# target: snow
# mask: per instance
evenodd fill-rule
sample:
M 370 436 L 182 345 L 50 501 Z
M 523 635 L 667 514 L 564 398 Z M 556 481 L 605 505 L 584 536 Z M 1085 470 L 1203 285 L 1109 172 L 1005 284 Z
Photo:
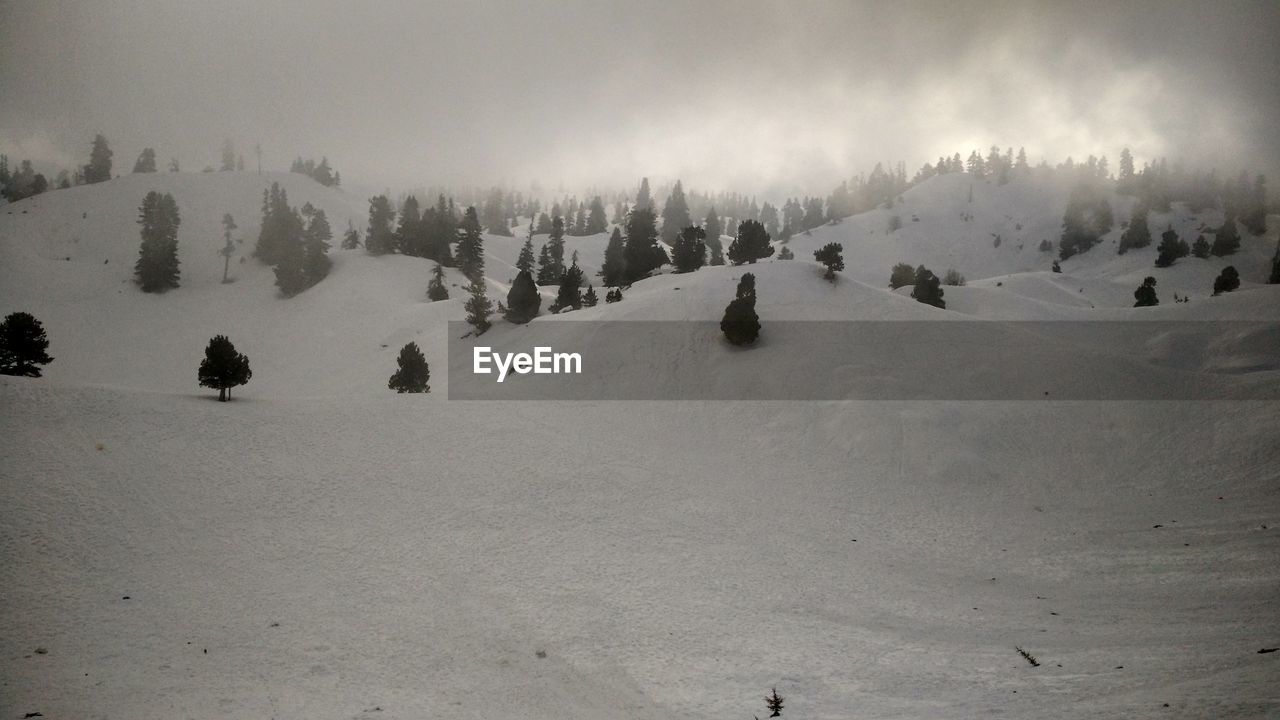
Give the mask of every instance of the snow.
M 324 208 L 338 234 L 350 218 L 363 233 L 368 200 L 296 175 L 213 174 L 132 176 L 0 206 L 0 311 L 28 310 L 45 323 L 55 359 L 42 379 L 0 378 L 0 711 L 12 716 L 366 718 L 715 718 L 760 716 L 769 687 L 786 697 L 785 717 L 1262 717 L 1280 713 L 1274 690 L 1280 642 L 1280 485 L 1277 402 L 451 402 L 446 399 L 446 321 L 462 319 L 460 276 L 449 270 L 451 301 L 425 302 L 430 261 L 335 250 L 331 277 L 293 299 L 277 297 L 269 268 L 233 262 L 234 284 L 221 284 L 221 213 L 232 212 L 251 249 L 263 186 L 281 181 L 293 202 Z M 664 275 L 634 284 L 623 302 L 533 321 L 568 344 L 594 320 L 718 320 L 743 270 L 756 273 L 766 344 L 737 354 L 716 343 L 690 347 L 679 362 L 713 362 L 730 383 L 789 371 L 785 320 L 1239 320 L 1271 323 L 1233 334 L 1228 325 L 1083 349 L 1164 384 L 1204 375 L 1265 398 L 1276 393 L 1280 287 L 1259 285 L 1257 259 L 1274 252 L 1276 234 L 1246 239 L 1240 256 L 1153 268 L 1145 249 L 1118 258 L 1103 245 L 1049 274 L 1034 231 L 1055 239 L 1066 191 L 1049 181 L 975 186 L 973 223 L 950 219 L 968 204 L 962 177 L 939 177 L 905 194 L 900 233 L 886 237 L 882 209 L 792 239 L 797 259 Z M 138 243 L 135 208 L 149 189 L 173 192 L 181 210 L 182 287 L 160 296 L 143 295 L 129 282 Z M 196 386 L 195 371 L 208 337 L 223 332 L 251 359 L 255 378 L 224 405 Z M 883 287 L 898 260 L 966 273 L 969 286 L 947 289 L 945 312 Z M 433 368 L 431 395 L 398 397 L 384 387 L 400 345 L 415 339 Z M 485 239 L 491 298 L 501 299 L 524 236 Z M 825 283 L 811 251 L 830 240 L 845 242 L 847 274 Z M 1246 282 L 1238 293 L 1205 298 L 1220 265 L 1235 263 Z M 1158 276 L 1161 307 L 1129 308 L 1138 273 Z M 608 235 L 567 239 L 589 273 L 597 267 Z M 500 322 L 484 338 L 498 348 L 518 348 L 524 330 Z M 1019 221 L 1027 228 L 1021 252 L 1013 236 L 992 249 L 989 234 Z M 1171 304 L 1173 289 L 1192 293 L 1192 303 Z M 1020 646 L 1040 660 L 1034 669 L 1013 648 Z M 944 355 L 963 364 L 964 347 Z

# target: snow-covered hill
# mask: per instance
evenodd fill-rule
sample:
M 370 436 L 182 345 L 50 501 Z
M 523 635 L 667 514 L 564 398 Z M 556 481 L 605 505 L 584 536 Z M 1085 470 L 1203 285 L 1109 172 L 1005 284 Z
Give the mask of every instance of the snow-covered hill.
M 0 711 L 49 717 L 565 718 L 752 717 L 771 686 L 787 697 L 786 717 L 1265 717 L 1280 712 L 1274 689 L 1280 645 L 1280 452 L 1277 402 L 447 402 L 446 322 L 462 318 L 460 276 L 450 271 L 452 301 L 426 303 L 430 261 L 335 250 L 333 274 L 296 298 L 279 298 L 270 271 L 248 258 L 222 285 L 221 214 L 234 214 L 246 255 L 256 237 L 262 188 L 280 181 L 293 204 L 323 207 L 336 230 L 364 226 L 368 200 L 296 175 L 137 175 L 0 206 L 0 312 L 29 311 L 45 323 L 55 360 L 42 379 L 0 379 Z M 1107 242 L 1049 274 L 1039 235 L 1055 239 L 1067 191 L 1046 181 L 975 186 L 972 209 L 960 178 L 941 177 L 908 191 L 899 207 L 904 228 L 886 236 L 888 211 L 878 210 L 791 240 L 798 259 L 663 275 L 634 284 L 623 302 L 533 321 L 570 347 L 599 320 L 718 320 L 745 268 L 757 274 L 765 343 L 737 353 L 715 340 L 692 345 L 678 363 L 712 363 L 729 381 L 763 382 L 799 363 L 786 344 L 786 320 L 1280 320 L 1280 287 L 1258 285 L 1256 259 L 1275 250 L 1274 230 L 1233 259 L 1246 282 L 1238 293 L 1205 298 L 1222 261 L 1183 260 L 1167 271 L 1151 268 L 1152 249 L 1117 257 Z M 1234 335 L 1207 321 L 1199 331 L 1090 347 L 1065 343 L 1052 362 L 1099 362 L 1098 369 L 1169 386 L 1210 374 L 1231 388 L 1272 392 L 1280 385 L 1273 325 Z M 135 210 L 149 189 L 174 193 L 181 212 L 182 287 L 161 296 L 143 295 L 130 281 L 139 242 Z M 255 376 L 232 403 L 218 404 L 194 380 L 205 343 L 224 332 L 250 357 Z M 965 272 L 971 285 L 947 290 L 945 312 L 883 287 L 897 261 Z M 419 342 L 433 367 L 431 395 L 398 397 L 384 387 L 400 345 Z M 488 287 L 501 299 L 523 238 L 486 237 Z M 845 243 L 847 274 L 825 283 L 811 250 L 832 239 Z M 1165 305 L 1135 310 L 1127 299 L 1141 273 L 1157 275 Z M 598 266 L 607 236 L 567 239 L 590 273 Z M 514 350 L 531 330 L 498 322 L 484 342 Z M 639 338 L 613 361 L 645 362 L 660 351 Z M 972 347 L 931 348 L 940 361 L 964 367 Z M 1169 304 L 1174 288 L 1194 301 Z

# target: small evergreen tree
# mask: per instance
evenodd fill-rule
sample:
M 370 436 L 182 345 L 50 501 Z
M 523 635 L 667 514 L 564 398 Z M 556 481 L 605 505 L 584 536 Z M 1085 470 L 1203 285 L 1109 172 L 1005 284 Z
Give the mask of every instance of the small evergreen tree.
M 769 696 L 765 697 L 766 706 L 771 712 L 770 717 L 780 717 L 782 709 L 784 708 L 784 699 L 778 695 L 775 687 Z
M 229 262 L 230 258 L 234 253 L 235 247 L 232 238 L 232 231 L 237 227 L 231 214 L 225 213 L 222 222 L 224 229 L 224 246 L 218 253 L 224 257 L 224 275 L 222 281 L 224 284 L 228 282 Z
M 615 227 L 607 244 L 604 255 L 604 261 L 600 273 L 603 286 L 617 286 L 626 283 L 625 247 L 621 230 Z
M 1240 236 L 1234 218 L 1228 218 L 1216 234 L 1209 252 L 1216 257 L 1222 257 L 1234 254 L 1240 248 Z
M 1238 289 L 1240 282 L 1238 271 L 1232 266 L 1228 266 L 1223 269 L 1218 277 L 1214 279 L 1213 290 L 1213 295 L 1216 296 L 1225 292 L 1230 292 Z
M 397 371 L 389 378 L 388 387 L 399 393 L 430 393 L 429 379 L 430 375 L 428 363 L 420 349 L 414 342 L 410 342 L 403 346 L 397 359 Z
M 140 208 L 139 221 L 142 240 L 139 251 L 139 258 L 135 265 L 135 272 L 139 285 L 144 292 L 161 292 L 179 286 L 179 261 L 177 255 L 177 233 L 180 222 L 177 205 L 172 196 L 151 191 L 146 195 Z
M 1118 254 L 1124 254 L 1130 249 L 1138 249 L 1148 246 L 1152 240 L 1148 224 L 1148 211 L 1146 207 L 1139 205 L 1135 210 L 1129 226 L 1121 236 L 1118 247 Z
M 964 286 L 966 283 L 965 277 L 954 268 L 950 268 L 944 275 L 943 280 L 943 285 L 954 286 Z
M 205 352 L 205 357 L 198 368 L 198 380 L 200 386 L 219 390 L 219 400 L 224 402 L 230 398 L 230 388 L 248 383 L 252 376 L 248 358 L 237 351 L 229 339 L 223 335 L 216 335 L 210 340 Z
M 361 246 L 361 242 L 358 230 L 356 230 L 349 219 L 348 228 L 345 233 L 340 247 L 345 250 L 352 250 Z
M 610 304 L 621 301 L 624 298 L 620 288 L 612 288 L 606 295 L 606 303 Z
M 152 173 L 156 172 L 156 161 L 154 148 L 144 148 L 134 165 L 132 173 Z
M 516 263 L 517 271 L 532 272 L 534 268 L 535 262 L 532 243 L 532 231 L 522 247 Z
M 651 208 L 638 204 L 628 214 L 624 230 L 625 240 L 623 256 L 627 284 L 645 277 L 653 271 L 670 261 L 665 250 L 659 243 L 655 216 Z
M 1158 256 L 1155 262 L 1156 267 L 1170 267 L 1177 259 L 1187 256 L 1190 252 L 1190 248 L 1185 241 L 1180 239 L 1175 231 L 1170 226 L 1161 236 L 1161 242 L 1158 247 Z
M 760 222 L 753 220 L 746 220 L 739 224 L 736 237 L 732 242 L 728 250 L 728 259 L 734 265 L 740 265 L 746 263 L 754 264 L 757 260 L 773 256 L 774 249 L 770 243 L 771 239 L 768 233 Z
M 681 230 L 672 248 L 671 256 L 677 272 L 682 273 L 696 271 L 705 264 L 706 254 L 705 233 L 704 229 L 694 226 L 689 226 Z
M 677 180 L 664 206 L 662 213 L 662 221 L 661 240 L 668 245 L 673 245 L 683 229 L 691 225 L 691 221 L 688 207 L 681 181 Z
M 113 153 L 109 148 L 106 138 L 98 133 L 93 141 L 89 163 L 83 169 L 84 181 L 88 184 L 103 182 L 111 179 L 112 159 Z
M 721 239 L 723 232 L 723 226 L 714 207 L 709 210 L 703 225 L 706 245 L 710 253 L 709 265 L 713 266 L 724 265 L 723 247 Z
M 843 249 L 841 243 L 829 243 L 814 252 L 814 259 L 823 265 L 827 268 L 823 278 L 834 282 L 836 272 L 844 270 L 844 262 L 841 254 Z
M 889 286 L 892 290 L 909 285 L 914 285 L 916 278 L 915 268 L 905 263 L 898 263 L 892 268 Z
M 332 267 L 332 261 L 327 255 L 332 237 L 332 231 L 323 208 L 310 213 L 306 227 L 303 232 L 304 270 L 307 288 L 313 286 L 326 277 Z
M 606 231 L 608 226 L 607 212 L 599 195 L 593 197 L 590 205 L 589 212 L 586 222 L 584 234 L 591 235 L 602 233 Z
M 1054 259 L 1052 263 L 1051 269 L 1053 273 L 1063 273 L 1058 260 Z
M 432 278 L 429 282 L 427 288 L 427 296 L 432 302 L 450 299 L 449 295 L 444 279 L 443 268 L 441 264 L 436 263 L 432 273 Z
M 388 198 L 384 194 L 370 198 L 368 225 L 365 237 L 365 251 L 372 255 L 383 255 L 393 251 L 396 243 L 395 234 L 391 226 L 396 214 Z
M 578 291 L 584 275 L 575 262 L 564 274 L 560 280 L 557 298 L 550 308 L 551 312 L 557 313 L 567 308 L 580 309 L 582 305 L 582 300 Z
M 915 284 L 911 296 L 920 302 L 944 309 L 947 305 L 943 299 L 944 293 L 941 287 L 941 280 L 927 268 L 922 265 L 915 270 Z
M 1157 282 L 1154 277 L 1148 276 L 1134 293 L 1136 301 L 1133 307 L 1142 307 L 1155 306 L 1159 304 L 1155 289 Z
M 1210 256 L 1210 246 L 1202 233 L 1191 246 L 1191 253 L 1195 258 L 1205 259 Z
M 8 314 L 0 324 L 0 374 L 4 375 L 28 377 L 41 377 L 41 370 L 38 366 L 50 363 L 54 359 L 45 352 L 50 345 L 41 322 L 25 311 Z
M 505 317 L 508 321 L 518 324 L 528 323 L 539 314 L 542 298 L 529 270 L 520 270 L 513 282 L 507 296 Z
M 745 273 L 739 281 L 735 297 L 726 308 L 720 327 L 727 340 L 735 346 L 751 344 L 758 338 L 760 327 L 759 318 L 755 311 L 756 298 L 755 277 L 752 273 Z
M 480 279 L 472 279 L 467 288 L 469 297 L 464 306 L 466 313 L 466 321 L 475 328 L 474 335 L 479 336 L 488 330 L 491 325 L 489 319 L 493 311 L 492 303 L 487 297 L 484 281 Z
M 481 232 L 481 227 L 475 207 L 471 206 L 465 211 L 464 216 L 459 226 L 460 238 L 457 249 L 456 258 L 459 269 L 471 280 L 475 281 L 483 277 L 484 263 L 484 257 L 483 238 Z
M 589 284 L 588 289 L 582 296 L 582 305 L 585 307 L 595 307 L 598 303 L 598 297 L 594 289 L 593 285 Z
M 788 247 L 784 246 L 778 253 L 778 260 L 790 260 L 794 259 L 795 255 Z

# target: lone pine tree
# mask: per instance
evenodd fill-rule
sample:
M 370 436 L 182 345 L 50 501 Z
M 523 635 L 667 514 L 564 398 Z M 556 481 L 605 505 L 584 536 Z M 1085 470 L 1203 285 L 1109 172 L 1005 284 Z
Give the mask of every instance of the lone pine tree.
M 551 312 L 556 313 L 567 308 L 580 309 L 582 305 L 582 301 L 579 291 L 584 274 L 575 262 L 564 274 L 560 280 L 559 287 L 556 300 L 550 308 Z
M 449 299 L 449 294 L 446 286 L 445 286 L 443 270 L 441 265 L 437 263 L 434 268 L 432 274 L 432 278 L 429 282 L 427 288 L 427 295 L 430 300 L 434 302 Z
M 515 278 L 508 293 L 507 298 L 505 318 L 509 321 L 518 324 L 528 323 L 539 314 L 542 298 L 529 270 L 521 269 Z
M 598 296 L 594 290 L 593 285 L 589 284 L 587 291 L 582 296 L 582 305 L 585 307 L 595 307 L 598 303 Z
M 199 366 L 198 377 L 200 386 L 219 389 L 219 401 L 227 401 L 230 397 L 230 389 L 235 386 L 243 385 L 251 379 L 252 375 L 247 357 L 237 351 L 229 339 L 223 335 L 216 335 L 210 340 L 205 352 L 205 357 Z
M 103 182 L 111 179 L 112 159 L 113 153 L 110 149 L 106 138 L 99 133 L 93 140 L 89 163 L 82 168 L 83 180 L 88 184 Z
M 1154 277 L 1148 276 L 1134 293 L 1136 301 L 1133 307 L 1142 307 L 1155 306 L 1159 304 L 1155 289 L 1157 282 Z
M 831 281 L 835 281 L 835 273 L 844 270 L 844 262 L 841 254 L 843 249 L 841 243 L 829 243 L 814 252 L 815 259 L 826 267 L 824 278 Z
M 1210 246 L 1203 234 L 1200 234 L 1191 246 L 1191 254 L 1195 257 L 1201 259 L 1207 259 L 1210 255 Z
M 898 263 L 892 267 L 889 285 L 891 289 L 895 289 L 914 284 L 915 280 L 915 270 L 909 264 L 903 263 Z
M 389 378 L 388 387 L 399 393 L 425 393 L 431 391 L 428 383 L 430 375 L 428 363 L 420 349 L 414 342 L 410 342 L 403 346 L 397 359 L 397 371 Z
M 1139 205 L 1135 210 L 1129 226 L 1121 236 L 1118 247 L 1118 254 L 1124 254 L 1130 249 L 1138 249 L 1148 246 L 1152 240 L 1148 224 L 1148 211 L 1146 207 Z
M 766 708 L 771 711 L 770 717 L 781 717 L 781 712 L 784 707 L 784 698 L 778 695 L 776 688 L 773 688 L 770 695 L 765 697 Z
M 485 285 L 483 281 L 473 279 L 467 287 L 469 297 L 464 306 L 466 313 L 466 321 L 475 328 L 474 333 L 477 337 L 492 327 L 489 319 L 493 311 L 492 302 L 487 298 Z
M 1158 256 L 1155 262 L 1156 267 L 1170 267 L 1177 259 L 1187 256 L 1190 252 L 1190 248 L 1185 241 L 1180 239 L 1170 225 L 1167 230 L 1161 235 L 1161 242 L 1158 247 Z
M 659 243 L 655 216 L 651 208 L 640 206 L 638 202 L 628 215 L 625 224 L 625 242 L 623 254 L 626 280 L 625 284 L 629 284 L 646 276 L 654 270 L 669 262 L 669 258 L 665 250 Z
M 1216 234 L 1209 252 L 1214 256 L 1221 257 L 1233 254 L 1240 248 L 1240 237 L 1234 218 L 1228 218 Z
M 720 327 L 727 340 L 732 344 L 738 346 L 755 343 L 761 327 L 755 309 L 756 300 L 755 277 L 750 273 L 745 273 L 740 280 L 735 297 L 726 308 Z
M 169 193 L 162 195 L 152 190 L 146 195 L 140 208 L 138 221 L 141 226 L 141 242 L 138 259 L 135 265 L 135 274 L 139 285 L 144 292 L 161 292 L 179 286 L 179 261 L 177 255 L 177 232 L 181 221 L 176 203 Z
M 459 227 L 460 239 L 457 246 L 456 259 L 459 268 L 470 280 L 475 281 L 483 276 L 484 264 L 484 249 L 480 223 L 475 207 L 470 205 L 465 212 Z
M 49 364 L 54 359 L 46 353 L 49 343 L 43 325 L 33 316 L 25 312 L 17 312 L 7 315 L 0 325 L 0 374 L 27 377 L 41 377 L 39 365 Z
M 626 283 L 626 272 L 623 237 L 620 229 L 615 227 L 605 248 L 604 261 L 600 273 L 603 286 L 616 286 Z

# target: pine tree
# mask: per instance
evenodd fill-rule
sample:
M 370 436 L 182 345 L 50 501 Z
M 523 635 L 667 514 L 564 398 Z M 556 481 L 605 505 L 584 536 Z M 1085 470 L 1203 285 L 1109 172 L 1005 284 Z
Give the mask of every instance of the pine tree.
M 350 219 L 348 222 L 348 228 L 345 233 L 340 247 L 345 250 L 352 250 L 361 246 L 361 242 L 358 230 L 355 229 Z
M 1062 271 L 1058 260 L 1054 259 L 1052 263 L 1051 269 L 1053 273 L 1062 273 Z
M 234 254 L 235 248 L 232 238 L 232 233 L 237 227 L 231 214 L 225 213 L 222 222 L 224 229 L 224 246 L 219 252 L 224 258 L 224 275 L 222 281 L 224 284 L 229 282 L 228 277 L 230 257 Z
M 511 236 L 510 228 L 507 222 L 504 207 L 504 195 L 500 187 L 492 187 L 487 196 L 483 208 L 483 227 L 491 234 L 506 236 Z
M 518 271 L 532 272 L 535 265 L 535 260 L 532 243 L 532 233 L 530 233 L 520 252 L 519 256 L 515 265 Z
M 198 368 L 198 380 L 200 386 L 219 390 L 219 400 L 224 402 L 230 398 L 230 388 L 248 383 L 252 376 L 248 358 L 237 351 L 229 339 L 223 335 L 216 335 L 210 340 L 205 352 L 205 357 Z
M 469 206 L 465 212 L 459 227 L 460 238 L 457 249 L 457 259 L 458 266 L 467 277 L 474 281 L 482 277 L 484 269 L 484 252 L 482 232 L 477 212 L 474 206 Z
M 132 173 L 152 173 L 156 172 L 156 161 L 154 148 L 144 148 L 134 165 Z
M 625 226 L 625 242 L 623 256 L 627 284 L 647 276 L 650 272 L 669 262 L 666 252 L 658 243 L 658 234 L 655 215 L 651 209 L 638 205 L 628 214 Z
M 332 238 L 332 230 L 323 209 L 318 209 L 311 214 L 303 234 L 304 265 L 307 287 L 314 286 L 326 277 L 332 266 L 332 262 L 327 253 L 331 246 L 329 242 Z
M 626 270 L 623 237 L 620 229 L 615 227 L 605 249 L 604 260 L 600 274 L 604 286 L 617 286 L 626 283 Z
M 1240 282 L 1238 271 L 1232 266 L 1227 266 L 1222 270 L 1220 274 L 1215 280 L 1213 286 L 1213 295 L 1216 296 L 1224 292 L 1230 292 L 1238 289 Z
M 47 354 L 49 342 L 41 322 L 26 312 L 14 312 L 5 317 L 0 326 L 0 375 L 31 377 L 41 377 L 41 370 L 38 366 L 50 363 L 54 359 Z
M 752 273 L 745 273 L 740 280 L 735 297 L 727 306 L 719 328 L 730 343 L 737 346 L 752 344 L 758 337 L 761 325 L 755 310 L 756 299 L 755 278 Z
M 467 288 L 469 297 L 464 306 L 466 313 L 466 321 L 475 328 L 474 335 L 479 336 L 488 330 L 491 325 L 489 319 L 493 311 L 492 302 L 487 298 L 485 285 L 482 279 L 472 279 Z
M 1135 209 L 1129 226 L 1121 236 L 1118 248 L 1118 254 L 1124 254 L 1130 249 L 1138 249 L 1148 246 L 1152 240 L 1148 224 L 1148 209 L 1140 203 Z
M 770 717 L 780 717 L 784 704 L 784 699 L 778 695 L 775 687 L 769 696 L 765 697 L 766 706 L 771 712 Z
M 278 240 L 276 259 L 273 268 L 277 285 L 285 297 L 292 297 L 309 287 L 306 272 L 306 253 L 303 237 L 304 222 L 297 210 L 288 209 L 287 227 L 282 226 L 283 234 Z
M 555 263 L 552 259 L 548 244 L 544 243 L 540 249 L 538 261 L 537 282 L 538 285 L 553 285 L 557 283 L 559 279 L 559 275 L 555 272 Z
M 1210 246 L 1202 233 L 1191 246 L 1191 253 L 1195 258 L 1205 259 L 1210 256 Z
M 1144 280 L 1141 286 L 1133 293 L 1136 300 L 1134 307 L 1144 307 L 1155 306 L 1159 304 L 1155 289 L 1157 282 L 1155 278 L 1148 276 Z
M 513 281 L 507 296 L 505 317 L 508 321 L 518 324 L 528 323 L 539 314 L 542 298 L 529 270 L 521 269 Z
M 710 254 L 709 265 L 715 266 L 724 265 L 723 245 L 721 239 L 723 232 L 723 227 L 719 217 L 713 206 L 704 221 L 703 228 L 706 236 L 705 241 Z
M 555 284 L 565 272 L 564 258 L 565 250 L 565 230 L 563 217 L 557 215 L 553 220 L 546 245 L 548 252 L 549 265 L 548 274 L 551 279 L 548 284 Z
M 99 133 L 93 140 L 89 164 L 83 167 L 84 180 L 88 184 L 103 182 L 111 179 L 112 158 L 113 154 L 108 145 L 106 138 Z
M 784 246 L 777 254 L 777 258 L 780 260 L 793 260 L 795 257 L 794 253 L 788 247 Z
M 734 266 L 746 263 L 754 264 L 757 260 L 773 256 L 774 249 L 770 243 L 771 238 L 761 223 L 753 220 L 745 220 L 738 225 L 737 233 L 728 250 L 728 259 Z
M 681 231 L 672 248 L 671 256 L 677 272 L 682 273 L 696 271 L 704 265 L 706 260 L 706 245 L 704 241 L 705 233 L 704 229 L 694 226 L 688 226 Z
M 135 268 L 138 283 L 144 292 L 161 292 L 179 286 L 179 261 L 177 255 L 177 233 L 180 222 L 177 205 L 172 196 L 167 193 L 163 195 L 153 191 L 146 195 L 139 210 L 139 221 L 142 240 Z
M 411 194 L 404 201 L 399 216 L 399 222 L 395 234 L 395 243 L 402 254 L 419 257 L 424 255 L 426 251 L 421 230 L 421 218 L 418 200 Z
M 898 263 L 892 268 L 889 286 L 892 290 L 909 285 L 915 284 L 915 270 L 909 264 L 903 263 Z
M 606 211 L 600 196 L 596 195 L 591 201 L 584 234 L 591 235 L 602 233 L 606 231 L 608 227 L 608 223 Z
M 428 364 L 425 357 L 416 343 L 410 342 L 403 346 L 397 359 L 397 371 L 389 378 L 388 387 L 399 393 L 430 393 L 429 379 L 430 375 Z
M 585 307 L 595 307 L 598 303 L 598 297 L 594 289 L 593 285 L 589 284 L 588 289 L 582 296 L 582 305 Z
M 624 298 L 620 288 L 612 288 L 606 295 L 606 303 L 610 304 L 621 301 Z
M 945 309 L 947 303 L 943 300 L 944 292 L 941 287 L 941 280 L 931 271 L 922 265 L 915 270 L 915 285 L 910 295 L 919 302 L 940 308 Z
M 368 226 L 365 238 L 365 251 L 372 255 L 382 255 L 392 252 L 395 246 L 395 234 L 391 226 L 396 214 L 387 196 L 381 195 L 370 198 Z
M 1234 254 L 1240 248 L 1240 238 L 1234 218 L 1229 217 L 1218 231 L 1210 248 L 1210 253 L 1216 257 L 1222 257 Z
M 1190 249 L 1186 242 L 1180 239 L 1175 231 L 1170 226 L 1161 236 L 1162 240 L 1158 247 L 1158 256 L 1155 262 L 1156 267 L 1169 267 L 1178 259 L 1186 256 L 1190 253 Z
M 632 211 L 636 209 L 653 210 L 653 202 L 651 196 L 648 178 L 644 177 L 641 182 Z
M 682 230 L 692 224 L 687 203 L 681 182 L 677 180 L 663 208 L 661 236 L 662 241 L 668 245 L 673 245 Z
M 436 263 L 432 273 L 432 278 L 429 282 L 427 288 L 427 295 L 430 300 L 434 302 L 449 299 L 449 294 L 445 282 L 442 264 Z
M 825 279 L 834 282 L 836 277 L 834 273 L 844 270 L 844 262 L 841 254 L 843 249 L 841 243 L 829 243 L 813 253 L 815 260 L 823 264 L 826 268 Z
M 558 313 L 566 308 L 581 309 L 582 301 L 579 290 L 584 275 L 575 262 L 571 267 L 566 270 L 560 281 L 556 300 L 550 307 L 551 312 Z

